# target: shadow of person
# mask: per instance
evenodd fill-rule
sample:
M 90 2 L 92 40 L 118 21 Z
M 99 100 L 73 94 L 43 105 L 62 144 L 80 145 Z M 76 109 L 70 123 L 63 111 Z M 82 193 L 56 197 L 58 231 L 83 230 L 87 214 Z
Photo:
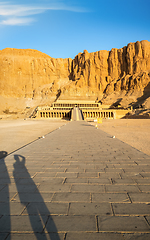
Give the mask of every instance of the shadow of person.
M 10 201 L 9 190 L 10 178 L 8 173 L 6 164 L 5 163 L 5 157 L 6 157 L 8 153 L 5 151 L 0 151 L 0 185 L 5 185 L 5 192 L 0 192 L 0 215 L 3 216 L 7 216 L 7 224 L 6 228 L 9 233 L 11 230 L 10 212 Z M 1 231 L 1 225 L 0 227 L 0 233 Z
M 14 158 L 16 162 L 14 164 L 14 169 L 13 174 L 17 189 L 20 200 L 20 201 L 23 205 L 27 206 L 26 210 L 29 217 L 33 232 L 37 239 L 42 240 L 40 239 L 44 240 L 48 237 L 52 240 L 60 240 L 59 236 L 57 232 L 57 229 L 54 222 L 52 222 L 53 226 L 54 226 L 53 233 L 48 233 L 48 235 L 45 234 L 46 224 L 50 216 L 50 212 L 45 203 L 36 185 L 30 175 L 25 165 L 25 157 L 20 155 L 14 155 Z M 20 184 L 18 180 L 18 176 L 22 173 L 23 178 L 21 178 L 22 181 L 26 181 L 26 184 Z M 24 186 L 26 189 L 26 191 L 24 191 Z M 33 195 L 35 195 L 33 201 Z M 26 204 L 28 203 L 29 205 Z

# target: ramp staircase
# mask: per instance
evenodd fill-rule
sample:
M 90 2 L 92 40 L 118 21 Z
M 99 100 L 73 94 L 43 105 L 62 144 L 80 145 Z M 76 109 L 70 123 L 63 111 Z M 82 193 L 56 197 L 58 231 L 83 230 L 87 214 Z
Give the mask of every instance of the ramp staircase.
M 82 112 L 79 108 L 80 107 L 75 107 L 72 109 L 71 116 L 71 120 L 74 121 L 80 121 L 84 120 L 84 118 Z

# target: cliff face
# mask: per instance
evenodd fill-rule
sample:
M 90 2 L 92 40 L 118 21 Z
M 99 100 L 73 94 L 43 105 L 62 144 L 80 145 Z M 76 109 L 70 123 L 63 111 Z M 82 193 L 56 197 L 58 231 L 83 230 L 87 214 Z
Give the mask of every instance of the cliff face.
M 68 76 L 69 76 L 71 64 L 72 59 L 56 59 L 52 58 L 47 55 L 37 51 L 33 50 L 4 49 L 0 53 L 0 95 L 9 97 L 28 98 L 50 98 L 52 94 L 56 94 L 58 89 L 63 85 L 61 84 L 66 84 L 69 80 Z
M 150 42 L 146 41 L 140 41 L 142 42 L 131 43 L 120 49 L 113 49 L 110 51 L 100 51 L 93 53 L 89 53 L 85 50 L 83 53 L 79 53 L 74 59 L 55 59 L 35 50 L 28 50 L 6 49 L 0 51 L 0 96 L 19 98 L 46 99 L 54 99 L 59 97 L 66 98 L 80 98 L 93 97 L 104 102 L 108 101 L 112 104 L 116 99 L 110 100 L 110 96 L 115 94 L 117 97 L 124 92 L 124 95 L 131 94 L 140 97 L 149 96 L 150 90 Z
M 148 71 L 150 70 L 150 42 L 146 41 L 131 43 L 128 46 L 121 49 L 112 49 L 110 52 L 106 51 L 101 51 L 93 53 L 89 53 L 85 50 L 83 54 L 78 54 L 72 62 L 72 71 L 71 75 L 73 80 L 76 81 L 76 88 L 83 88 L 88 86 L 91 91 L 92 89 L 97 96 L 100 93 L 105 93 L 109 94 L 114 91 L 120 91 L 124 90 L 127 91 L 135 89 L 140 90 L 138 89 L 144 88 L 149 81 L 149 75 Z

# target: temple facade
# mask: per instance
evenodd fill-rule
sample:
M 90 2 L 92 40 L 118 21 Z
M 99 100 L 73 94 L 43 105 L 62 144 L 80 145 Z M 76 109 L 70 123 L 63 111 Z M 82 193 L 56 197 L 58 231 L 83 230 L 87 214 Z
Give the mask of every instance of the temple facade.
M 37 107 L 36 117 L 39 118 L 63 119 L 67 119 L 70 120 L 72 111 L 74 108 L 78 108 L 81 110 L 84 120 L 88 120 L 100 118 L 105 119 L 110 119 L 121 118 L 127 114 L 130 110 L 128 109 L 111 109 L 109 105 L 103 105 L 99 103 L 92 101 L 86 101 L 80 100 L 82 101 L 70 100 L 57 100 L 59 101 L 53 103 L 51 106 L 47 106 Z

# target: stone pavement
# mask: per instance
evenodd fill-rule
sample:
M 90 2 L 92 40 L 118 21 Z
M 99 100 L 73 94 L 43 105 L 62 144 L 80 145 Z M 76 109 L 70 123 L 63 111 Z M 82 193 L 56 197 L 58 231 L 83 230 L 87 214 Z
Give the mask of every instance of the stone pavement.
M 4 158 L 0 160 L 0 240 L 14 240 L 35 239 L 44 240 L 46 239 L 57 240 L 132 240 L 136 239 L 141 240 L 146 240 L 150 239 L 150 157 L 102 131 L 83 121 L 71 122 L 40 139 L 5 157 L 5 152 L 3 152 Z

